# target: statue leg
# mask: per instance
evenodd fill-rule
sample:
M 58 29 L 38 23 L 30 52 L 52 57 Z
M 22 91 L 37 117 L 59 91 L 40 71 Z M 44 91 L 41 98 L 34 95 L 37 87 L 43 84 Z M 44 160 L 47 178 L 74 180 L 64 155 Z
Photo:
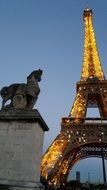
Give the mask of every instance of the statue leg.
M 30 95 L 26 95 L 27 104 L 27 108 L 29 108 L 31 104 L 32 98 L 32 96 Z
M 32 109 L 34 106 L 38 98 L 39 97 L 35 97 L 28 95 L 27 98 L 27 108 Z
M 36 102 L 38 98 L 39 97 L 32 97 L 32 99 L 30 107 L 32 109 L 36 103 Z
M 5 106 L 6 100 L 3 99 L 2 102 L 2 106 L 1 108 L 2 110 Z

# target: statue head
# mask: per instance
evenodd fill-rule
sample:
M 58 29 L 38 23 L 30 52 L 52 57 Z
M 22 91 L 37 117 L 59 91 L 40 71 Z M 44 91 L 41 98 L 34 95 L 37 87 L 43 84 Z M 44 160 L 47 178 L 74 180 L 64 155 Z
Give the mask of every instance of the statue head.
M 34 71 L 27 77 L 27 81 L 31 79 L 33 76 L 35 79 L 36 80 L 39 82 L 41 81 L 41 76 L 43 72 L 41 69 L 39 69 Z

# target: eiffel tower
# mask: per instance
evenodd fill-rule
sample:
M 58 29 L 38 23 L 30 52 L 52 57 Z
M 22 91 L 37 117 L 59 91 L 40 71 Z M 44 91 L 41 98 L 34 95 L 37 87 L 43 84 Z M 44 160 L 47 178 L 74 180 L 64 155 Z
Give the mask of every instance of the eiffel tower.
M 76 87 L 77 92 L 75 100 L 69 115 L 68 117 L 62 118 L 61 123 L 61 131 L 43 156 L 42 160 L 41 173 L 42 179 L 47 180 L 49 184 L 52 184 L 56 186 L 60 186 L 63 181 L 66 180 L 73 166 L 79 161 L 85 158 L 92 157 L 97 157 L 102 158 L 103 168 L 103 172 L 104 182 L 106 182 L 106 179 L 104 163 L 104 159 L 107 159 L 107 81 L 105 78 L 103 70 L 101 65 L 96 43 L 96 41 L 93 24 L 92 17 L 93 13 L 91 9 L 86 8 L 83 13 L 84 29 L 84 52 L 82 70 L 81 78 Z M 86 118 L 87 112 L 87 107 L 97 107 L 100 114 L 100 118 Z

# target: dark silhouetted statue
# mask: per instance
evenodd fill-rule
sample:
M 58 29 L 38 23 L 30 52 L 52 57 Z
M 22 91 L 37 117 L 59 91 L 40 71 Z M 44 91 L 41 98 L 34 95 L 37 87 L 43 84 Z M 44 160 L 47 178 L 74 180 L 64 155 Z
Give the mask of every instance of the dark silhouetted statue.
M 38 83 L 39 82 L 41 81 L 41 76 L 43 72 L 43 71 L 39 69 L 32 72 L 27 78 L 27 83 L 20 83 L 13 84 L 7 87 L 3 87 L 0 92 L 0 94 L 3 100 L 2 101 L 2 109 L 32 109 L 34 106 L 38 98 L 39 92 L 40 94 L 40 89 Z M 10 103 L 6 105 L 6 103 L 8 100 L 12 100 L 11 101 Z

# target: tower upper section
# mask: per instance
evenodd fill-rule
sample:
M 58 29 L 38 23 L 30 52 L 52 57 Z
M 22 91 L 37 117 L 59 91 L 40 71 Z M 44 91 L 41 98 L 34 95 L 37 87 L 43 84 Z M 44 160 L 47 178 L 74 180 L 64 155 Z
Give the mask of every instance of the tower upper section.
M 84 53 L 83 62 L 81 78 L 82 81 L 86 81 L 88 79 L 86 78 L 93 77 L 98 77 L 99 80 L 104 80 L 104 75 L 101 65 L 98 53 L 96 42 L 94 31 L 92 19 L 92 14 L 93 14 L 92 10 L 87 8 L 86 10 L 85 8 L 83 15 L 85 35 L 84 38 Z

